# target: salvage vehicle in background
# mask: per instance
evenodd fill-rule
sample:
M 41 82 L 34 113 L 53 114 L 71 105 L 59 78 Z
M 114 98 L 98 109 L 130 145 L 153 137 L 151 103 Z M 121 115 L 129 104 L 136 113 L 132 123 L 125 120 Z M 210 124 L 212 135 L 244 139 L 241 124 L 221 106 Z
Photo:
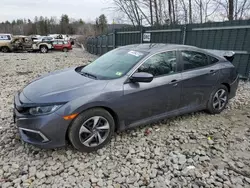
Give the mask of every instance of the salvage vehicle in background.
M 54 49 L 54 50 L 58 50 L 66 52 L 70 50 L 72 50 L 72 46 L 70 41 L 60 40 L 55 39 L 55 40 L 52 41 L 52 42 Z
M 4 52 L 5 53 L 11 51 L 12 47 L 11 44 L 12 38 L 13 40 L 13 35 L 11 34 L 0 34 L 0 52 Z
M 53 49 L 53 47 L 52 42 L 33 42 L 31 37 L 21 36 L 18 37 L 14 37 L 12 41 L 10 43 L 11 47 L 9 51 L 14 51 L 12 52 L 21 51 L 26 51 L 30 52 L 39 51 L 42 53 L 47 53 L 48 51 Z
M 0 32 L 0 42 L 10 42 L 12 40 L 13 36 L 12 34 L 1 34 Z
M 229 100 L 235 96 L 239 80 L 238 74 L 234 66 L 231 62 L 232 58 L 221 54 L 217 55 L 206 50 L 190 46 L 169 44 L 148 44 L 125 45 L 103 55 L 90 64 L 69 68 L 59 71 L 53 72 L 36 79 L 15 95 L 14 100 L 14 118 L 22 138 L 26 142 L 45 148 L 63 147 L 68 139 L 77 150 L 89 152 L 101 148 L 110 141 L 115 131 L 119 131 L 171 117 L 196 111 L 205 110 L 212 114 L 218 114 L 224 110 Z
M 2 40 L 0 43 L 0 52 L 6 53 L 12 51 L 12 46 L 10 41 L 6 41 Z
M 37 38 L 33 38 L 33 41 L 36 42 L 46 42 L 54 40 L 54 38 L 49 36 L 41 36 Z
M 66 34 L 67 35 L 59 34 L 50 34 L 47 36 L 55 38 L 53 39 L 55 40 L 60 40 L 61 39 L 65 41 L 70 41 L 71 45 L 74 45 L 76 39 L 71 36 L 70 36 Z

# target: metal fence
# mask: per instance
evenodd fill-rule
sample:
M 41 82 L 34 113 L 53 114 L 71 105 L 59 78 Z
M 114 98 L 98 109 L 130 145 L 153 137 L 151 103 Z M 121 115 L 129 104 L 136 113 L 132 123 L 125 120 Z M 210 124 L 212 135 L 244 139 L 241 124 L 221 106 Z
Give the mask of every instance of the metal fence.
M 113 32 L 108 34 L 95 37 L 89 37 L 87 40 L 87 51 L 93 54 L 101 55 L 117 47 L 131 44 L 144 43 L 170 43 L 191 45 L 206 49 L 224 50 L 228 50 L 233 51 L 236 53 L 233 63 L 236 67 L 242 78 L 249 78 L 250 74 L 250 20 L 239 20 L 241 21 L 221 22 L 216 22 L 200 24 L 177 25 L 173 26 L 135 27 L 119 29 L 114 30 Z

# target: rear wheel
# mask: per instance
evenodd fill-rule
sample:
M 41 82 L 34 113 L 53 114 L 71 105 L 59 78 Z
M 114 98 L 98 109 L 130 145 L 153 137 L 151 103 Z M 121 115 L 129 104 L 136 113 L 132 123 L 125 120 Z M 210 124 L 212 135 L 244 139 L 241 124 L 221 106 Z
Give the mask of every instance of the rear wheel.
M 207 109 L 209 113 L 213 114 L 217 114 L 223 111 L 225 108 L 228 102 L 228 90 L 226 86 L 224 85 L 222 85 L 216 89 L 210 96 L 210 98 L 208 102 Z
M 63 48 L 63 52 L 68 52 L 68 49 L 67 48 Z
M 101 108 L 93 108 L 82 113 L 74 120 L 68 132 L 69 139 L 72 145 L 78 150 L 84 152 L 88 152 L 95 151 L 101 148 L 107 144 L 111 139 L 112 136 L 114 132 L 115 125 L 114 120 L 110 113 L 107 111 Z
M 4 54 L 5 53 L 9 52 L 9 48 L 7 47 L 2 47 L 1 50 Z
M 48 50 L 47 46 L 41 46 L 40 48 L 40 52 L 43 53 L 47 53 L 48 51 Z

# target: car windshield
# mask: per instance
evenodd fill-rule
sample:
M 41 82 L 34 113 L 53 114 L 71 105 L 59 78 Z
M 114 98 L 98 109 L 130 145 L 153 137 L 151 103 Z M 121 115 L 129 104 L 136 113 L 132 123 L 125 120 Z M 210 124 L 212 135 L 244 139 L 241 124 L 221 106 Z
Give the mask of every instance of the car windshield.
M 91 75 L 99 79 L 113 79 L 121 77 L 127 73 L 132 67 L 144 57 L 147 55 L 147 52 L 137 51 L 126 49 L 115 49 L 103 55 L 97 59 L 93 62 L 86 66 L 81 70 L 81 73 L 87 73 L 87 75 Z

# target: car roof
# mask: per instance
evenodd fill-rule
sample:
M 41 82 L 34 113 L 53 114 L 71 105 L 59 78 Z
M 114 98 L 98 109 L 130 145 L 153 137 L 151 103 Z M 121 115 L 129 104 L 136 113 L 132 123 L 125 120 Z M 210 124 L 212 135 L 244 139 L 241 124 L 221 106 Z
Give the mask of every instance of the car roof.
M 120 47 L 120 48 L 125 49 L 146 52 L 153 54 L 159 52 L 170 50 L 177 50 L 175 49 L 182 50 L 188 50 L 200 52 L 215 57 L 220 60 L 224 59 L 222 55 L 219 55 L 209 51 L 205 49 L 199 48 L 194 46 L 177 44 L 156 43 L 155 43 L 146 43 L 142 44 L 136 44 L 128 45 Z
M 194 46 L 184 45 L 177 44 L 173 44 L 155 43 L 146 43 L 142 44 L 137 44 L 129 45 L 121 47 L 121 48 L 126 49 L 136 50 L 141 51 L 149 52 L 153 52 L 153 53 L 162 51 L 167 50 L 181 49 L 198 50 L 203 50 Z

